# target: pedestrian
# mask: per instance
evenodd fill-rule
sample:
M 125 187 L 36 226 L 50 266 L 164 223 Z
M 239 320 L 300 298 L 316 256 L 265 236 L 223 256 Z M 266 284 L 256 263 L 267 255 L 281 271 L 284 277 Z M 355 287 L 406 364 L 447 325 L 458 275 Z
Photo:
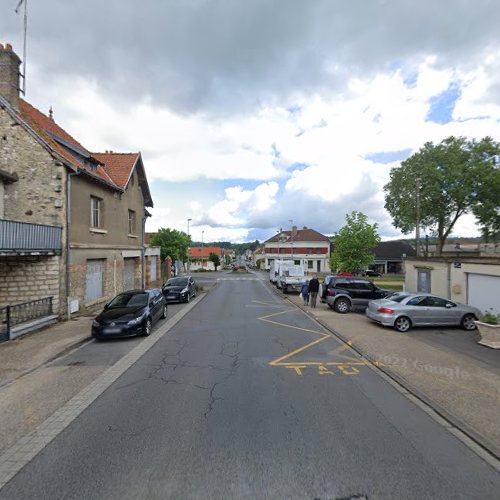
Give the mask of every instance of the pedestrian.
M 319 289 L 319 281 L 315 275 L 314 275 L 312 279 L 309 282 L 309 292 L 310 296 L 311 308 L 316 308 L 316 302 Z
M 307 282 L 303 284 L 301 288 L 301 295 L 303 299 L 304 303 L 304 306 L 307 306 L 309 302 L 309 283 Z

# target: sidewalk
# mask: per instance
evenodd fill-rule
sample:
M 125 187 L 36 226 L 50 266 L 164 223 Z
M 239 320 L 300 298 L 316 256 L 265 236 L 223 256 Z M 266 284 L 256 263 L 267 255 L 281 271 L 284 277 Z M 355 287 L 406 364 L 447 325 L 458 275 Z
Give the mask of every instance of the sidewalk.
M 484 362 L 478 354 L 473 335 L 469 332 L 463 332 L 464 336 L 469 335 L 471 356 L 464 349 L 458 350 L 444 344 L 430 344 L 423 339 L 423 335 L 419 336 L 419 329 L 413 329 L 404 335 L 390 328 L 385 328 L 368 320 L 363 313 L 337 314 L 324 304 L 319 303 L 316 309 L 302 306 L 302 300 L 296 295 L 288 295 L 289 300 L 303 309 L 328 329 L 334 332 L 369 360 L 381 364 L 380 368 L 396 380 L 408 390 L 427 403 L 448 420 L 472 437 L 500 459 L 500 351 L 487 353 L 490 363 Z M 498 363 L 491 363 L 491 358 L 498 359 Z
M 60 322 L 41 330 L 30 333 L 11 341 L 0 343 L 0 387 L 4 386 L 25 374 L 37 368 L 90 338 L 91 324 L 93 318 L 87 317 L 80 317 L 72 320 Z

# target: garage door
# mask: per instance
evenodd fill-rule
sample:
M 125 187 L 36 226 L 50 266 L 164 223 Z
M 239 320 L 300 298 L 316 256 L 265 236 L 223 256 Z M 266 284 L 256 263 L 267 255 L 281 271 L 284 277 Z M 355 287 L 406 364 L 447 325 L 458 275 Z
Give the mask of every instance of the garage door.
M 136 288 L 135 281 L 135 258 L 124 258 L 124 290 L 131 290 Z
M 468 304 L 478 307 L 481 311 L 485 311 L 491 308 L 495 313 L 500 313 L 500 276 L 492 276 L 470 273 L 468 275 Z

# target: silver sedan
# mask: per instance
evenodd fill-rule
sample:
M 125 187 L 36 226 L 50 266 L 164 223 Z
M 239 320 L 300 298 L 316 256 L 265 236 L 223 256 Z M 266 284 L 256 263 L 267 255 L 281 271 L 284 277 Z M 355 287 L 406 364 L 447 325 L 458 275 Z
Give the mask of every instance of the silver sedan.
M 477 327 L 474 322 L 480 317 L 481 313 L 477 308 L 455 302 L 439 297 L 422 293 L 413 294 L 403 292 L 393 294 L 387 298 L 370 301 L 366 310 L 366 317 L 385 326 L 390 326 L 401 332 L 406 332 L 413 326 L 460 326 L 466 330 L 473 330 Z

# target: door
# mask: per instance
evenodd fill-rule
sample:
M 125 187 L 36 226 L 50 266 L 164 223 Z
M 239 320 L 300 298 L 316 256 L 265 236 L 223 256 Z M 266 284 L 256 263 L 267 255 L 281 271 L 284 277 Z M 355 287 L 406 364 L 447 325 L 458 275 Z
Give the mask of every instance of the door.
M 473 273 L 468 273 L 467 278 L 468 291 L 467 298 L 467 303 L 478 308 L 484 312 L 490 309 L 494 312 L 500 313 L 500 276 L 485 275 Z
M 104 296 L 104 288 L 103 284 L 104 280 L 105 259 L 93 259 L 91 260 L 87 260 L 86 285 L 85 302 L 88 303 L 92 302 Z
M 156 256 L 152 256 L 150 261 L 150 279 L 151 283 L 155 283 L 157 279 L 157 260 Z
M 317 272 L 319 273 L 321 270 L 321 262 L 319 259 L 317 262 Z
M 424 325 L 428 323 L 428 311 L 429 307 L 426 306 L 426 296 L 419 296 L 411 299 L 406 303 L 406 307 L 403 314 L 410 317 L 413 325 Z
M 136 288 L 135 281 L 135 258 L 125 258 L 124 261 L 123 281 L 123 285 L 124 291 L 128 290 L 132 290 Z
M 417 269 L 417 291 L 420 293 L 431 293 L 431 275 L 429 270 Z

